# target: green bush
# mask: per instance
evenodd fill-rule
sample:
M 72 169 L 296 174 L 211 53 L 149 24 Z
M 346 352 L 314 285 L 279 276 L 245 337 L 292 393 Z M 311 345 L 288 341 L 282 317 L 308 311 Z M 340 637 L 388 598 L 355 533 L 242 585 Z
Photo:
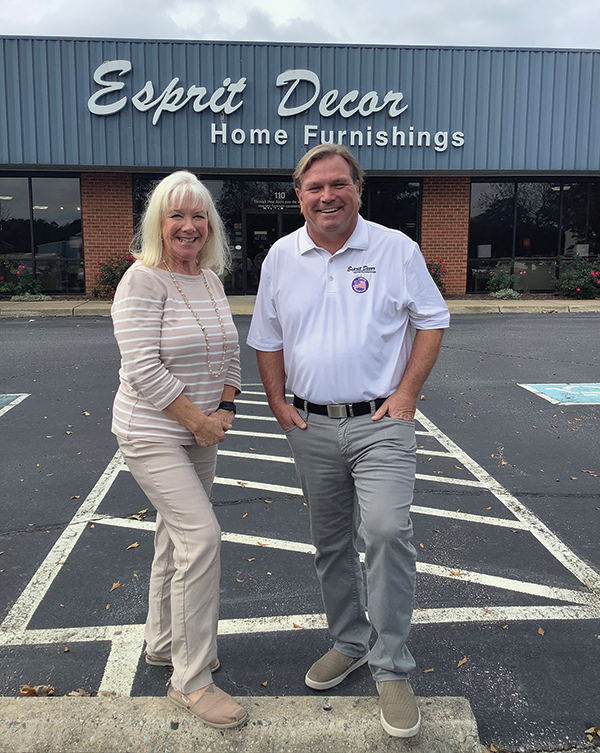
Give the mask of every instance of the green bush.
M 446 275 L 446 270 L 442 258 L 438 258 L 435 262 L 427 262 L 427 266 L 433 279 L 441 293 L 445 294 L 446 291 L 445 284 L 442 278 Z
M 494 270 L 491 270 L 489 279 L 486 286 L 489 291 L 493 293 L 512 288 L 518 276 L 510 273 L 509 269 L 498 264 Z
M 555 294 L 580 299 L 591 299 L 600 297 L 600 261 L 596 260 L 593 264 L 581 257 L 575 257 L 571 268 L 561 273 L 555 287 Z
M 8 272 L 13 279 L 7 281 L 4 276 L 0 276 L 0 294 L 5 295 L 18 296 L 28 294 L 36 295 L 41 293 L 42 287 L 41 281 L 34 278 L 24 265 L 19 265 L 16 267 L 8 267 Z
M 511 288 L 505 288 L 498 291 L 492 292 L 490 293 L 490 297 L 496 299 L 511 300 L 515 300 L 520 298 L 520 293 Z
M 129 253 L 124 255 L 116 255 L 103 262 L 98 262 L 99 268 L 97 285 L 92 289 L 92 296 L 97 298 L 104 297 L 112 297 L 123 275 L 136 259 Z

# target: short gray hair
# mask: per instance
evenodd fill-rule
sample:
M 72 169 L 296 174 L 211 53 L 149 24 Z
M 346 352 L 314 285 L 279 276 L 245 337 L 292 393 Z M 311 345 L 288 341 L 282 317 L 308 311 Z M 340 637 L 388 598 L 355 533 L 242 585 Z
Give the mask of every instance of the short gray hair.
M 343 158 L 349 165 L 351 176 L 354 183 L 359 182 L 359 195 L 361 195 L 363 187 L 365 174 L 358 161 L 350 151 L 344 145 L 327 143 L 315 146 L 304 155 L 299 161 L 293 174 L 294 187 L 300 191 L 303 176 L 315 162 L 326 157 L 339 156 Z
M 179 208 L 187 198 L 192 198 L 197 206 L 207 213 L 209 234 L 196 260 L 201 268 L 209 268 L 220 276 L 230 265 L 230 255 L 225 228 L 214 204 L 213 198 L 204 184 L 194 175 L 187 171 L 176 171 L 160 181 L 148 196 L 144 212 L 134 238 L 133 255 L 147 267 L 157 267 L 161 262 L 163 254 L 162 222 L 171 208 Z

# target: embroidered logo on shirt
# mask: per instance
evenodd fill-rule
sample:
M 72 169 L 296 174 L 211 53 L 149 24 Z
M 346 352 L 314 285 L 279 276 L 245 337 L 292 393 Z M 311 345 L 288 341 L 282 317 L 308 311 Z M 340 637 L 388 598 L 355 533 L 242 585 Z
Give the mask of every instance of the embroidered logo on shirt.
M 347 272 L 358 274 L 372 274 L 376 273 L 376 268 L 373 266 L 364 265 L 362 266 L 356 266 L 358 267 L 350 266 L 347 267 Z
M 351 286 L 354 292 L 361 294 L 367 291 L 368 287 L 369 287 L 369 283 L 366 278 L 362 277 L 357 277 L 352 280 Z

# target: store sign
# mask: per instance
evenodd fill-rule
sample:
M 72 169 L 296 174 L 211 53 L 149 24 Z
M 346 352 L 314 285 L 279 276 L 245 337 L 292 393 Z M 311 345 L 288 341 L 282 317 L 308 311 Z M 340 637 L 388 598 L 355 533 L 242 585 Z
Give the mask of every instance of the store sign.
M 276 114 L 282 118 L 295 117 L 316 108 L 323 119 L 338 115 L 347 120 L 356 115 L 365 118 L 384 110 L 389 118 L 397 118 L 408 109 L 402 92 L 390 90 L 384 94 L 371 90 L 361 94 L 356 88 L 343 94 L 334 88 L 321 95 L 322 87 L 319 76 L 311 70 L 295 69 L 278 74 L 275 85 L 282 88 L 282 95 Z M 149 81 L 131 97 L 131 104 L 140 112 L 153 111 L 152 124 L 157 125 L 164 112 L 174 113 L 189 105 L 197 114 L 210 109 L 213 114 L 230 115 L 242 108 L 244 101 L 242 96 L 247 86 L 246 76 L 235 81 L 230 77 L 225 77 L 220 85 L 212 91 L 201 85 L 194 84 L 185 89 L 177 76 L 157 95 L 153 82 Z M 416 130 L 414 126 L 402 130 L 395 126 L 388 130 L 373 131 L 372 125 L 363 130 L 321 129 L 317 124 L 305 124 L 303 132 L 303 145 L 332 142 L 354 146 L 432 147 L 438 152 L 446 151 L 449 146 L 462 147 L 465 139 L 462 132 Z M 109 96 L 122 91 L 126 85 L 119 78 L 132 72 L 132 63 L 128 60 L 113 60 L 102 63 L 94 72 L 93 81 L 100 87 L 88 100 L 88 109 L 93 115 L 110 116 L 122 111 L 130 101 L 126 95 L 116 100 Z M 286 144 L 289 138 L 286 129 L 250 128 L 235 128 L 230 131 L 222 116 L 220 122 L 211 124 L 210 139 L 213 144 L 230 142 L 238 146 L 246 142 L 252 145 Z M 304 98 L 299 94 L 298 87 L 303 84 Z

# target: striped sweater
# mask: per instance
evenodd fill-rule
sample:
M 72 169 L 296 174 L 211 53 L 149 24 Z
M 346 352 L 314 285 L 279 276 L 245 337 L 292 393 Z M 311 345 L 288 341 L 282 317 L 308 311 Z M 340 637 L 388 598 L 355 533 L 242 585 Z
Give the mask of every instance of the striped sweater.
M 208 369 L 204 334 L 183 300 L 168 272 L 147 267 L 138 261 L 129 268 L 118 285 L 111 311 L 115 334 L 121 354 L 120 385 L 114 400 L 112 430 L 118 437 L 128 440 L 137 439 L 182 445 L 195 444 L 194 435 L 162 411 L 182 393 L 205 414 L 215 411 L 220 401 L 224 384 L 241 389 L 238 336 L 221 282 L 211 270 L 204 270 L 228 336 L 224 371 L 218 378 L 211 377 Z M 221 365 L 223 341 L 221 327 L 201 276 L 176 274 L 177 281 L 209 335 L 211 370 L 217 374 Z

